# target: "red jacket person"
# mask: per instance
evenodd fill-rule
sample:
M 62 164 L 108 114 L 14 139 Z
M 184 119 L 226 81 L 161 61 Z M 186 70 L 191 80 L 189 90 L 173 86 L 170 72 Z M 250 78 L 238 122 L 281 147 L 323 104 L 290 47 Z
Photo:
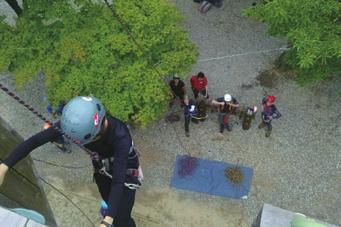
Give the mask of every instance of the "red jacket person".
M 208 91 L 208 79 L 203 72 L 199 72 L 197 75 L 193 75 L 190 80 L 191 85 L 192 89 L 195 99 L 197 99 L 200 92 L 204 97 L 209 98 Z

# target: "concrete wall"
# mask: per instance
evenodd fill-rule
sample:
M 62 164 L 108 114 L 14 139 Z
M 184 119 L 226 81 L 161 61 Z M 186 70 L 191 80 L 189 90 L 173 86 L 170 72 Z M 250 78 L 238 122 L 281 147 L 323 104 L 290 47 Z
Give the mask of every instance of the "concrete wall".
M 20 207 L 34 210 L 42 214 L 46 219 L 49 226 L 56 226 L 56 223 L 44 193 L 35 174 L 35 170 L 34 165 L 30 157 L 27 157 L 18 163 L 7 175 L 4 184 L 0 188 L 0 205 L 10 208 Z M 2 160 L 7 156 L 9 152 L 23 140 L 18 134 L 14 131 L 0 118 L 0 156 Z

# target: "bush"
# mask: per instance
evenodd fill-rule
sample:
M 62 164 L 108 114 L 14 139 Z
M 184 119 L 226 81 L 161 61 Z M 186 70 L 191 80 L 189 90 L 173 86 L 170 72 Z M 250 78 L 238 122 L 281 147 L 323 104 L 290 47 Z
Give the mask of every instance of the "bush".
M 176 8 L 165 0 L 142 0 L 136 1 L 114 0 L 115 13 L 124 21 L 124 26 L 114 17 L 108 7 L 103 4 L 96 4 L 83 0 L 76 1 L 71 5 L 70 1 L 34 0 L 24 0 L 24 11 L 17 20 L 15 28 L 2 23 L 0 27 L 1 38 L 0 49 L 0 71 L 8 70 L 13 73 L 19 87 L 33 78 L 42 69 L 46 77 L 46 84 L 49 100 L 56 105 L 61 100 L 67 100 L 76 95 L 87 95 L 92 94 L 100 99 L 111 113 L 124 121 L 128 121 L 131 116 L 135 122 L 144 126 L 148 123 L 158 118 L 166 109 L 169 93 L 167 85 L 164 80 L 165 76 L 175 73 L 183 75 L 189 72 L 197 57 L 197 52 L 194 46 L 190 41 L 187 34 L 178 24 L 182 19 Z M 135 44 L 127 32 L 127 27 L 143 50 Z
M 285 54 L 284 58 L 291 67 L 297 70 L 298 76 L 298 81 L 304 84 L 320 81 L 331 76 L 340 75 L 341 67 L 341 27 L 340 23 L 341 7 L 341 3 L 336 0 L 270 0 L 258 5 L 244 10 L 244 14 L 250 16 L 254 17 L 269 24 L 269 34 L 276 36 L 283 37 L 287 39 L 291 48 Z

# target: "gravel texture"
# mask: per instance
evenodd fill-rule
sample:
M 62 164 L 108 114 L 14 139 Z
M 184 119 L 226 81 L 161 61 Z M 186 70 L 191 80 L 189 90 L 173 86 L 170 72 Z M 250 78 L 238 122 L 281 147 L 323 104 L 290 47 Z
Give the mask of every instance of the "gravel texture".
M 341 86 L 341 80 L 331 80 L 316 86 L 302 87 L 280 76 L 271 88 L 260 86 L 256 79 L 261 72 L 273 67 L 273 62 L 281 52 L 280 48 L 286 48 L 286 43 L 282 40 L 271 37 L 266 34 L 266 27 L 262 24 L 241 16 L 240 10 L 252 4 L 251 0 L 235 1 L 227 0 L 221 9 L 212 8 L 206 15 L 202 15 L 196 10 L 197 5 L 191 1 L 173 0 L 185 18 L 183 25 L 198 48 L 200 54 L 199 61 L 193 68 L 192 74 L 202 70 L 209 76 L 209 95 L 214 98 L 229 92 L 245 105 L 259 105 L 265 91 L 278 97 L 277 106 L 284 117 L 273 121 L 273 131 L 270 138 L 264 138 L 264 130 L 258 130 L 257 125 L 260 121 L 260 113 L 250 130 L 245 131 L 236 123 L 233 132 L 219 135 L 216 113 L 210 113 L 208 121 L 196 125 L 190 124 L 191 138 L 184 137 L 183 118 L 181 113 L 182 121 L 171 125 L 162 120 L 144 129 L 133 129 L 134 140 L 140 150 L 145 176 L 144 188 L 138 194 L 135 208 L 135 216 L 140 226 L 231 226 L 250 226 L 264 202 L 286 209 L 302 213 L 341 226 L 340 170 L 341 166 L 341 116 L 340 111 L 341 97 L 337 95 Z M 176 155 L 188 153 L 199 158 L 222 161 L 248 166 L 254 169 L 253 183 L 248 200 L 234 200 L 185 191 L 169 189 L 169 184 Z M 58 168 L 35 162 L 39 174 L 66 192 L 89 216 L 95 220 L 98 208 L 96 188 L 91 182 L 91 167 L 71 171 L 64 168 Z M 41 122 L 9 97 L 0 91 L 0 115 L 25 139 L 41 129 Z M 90 226 L 75 207 L 46 185 L 47 196 L 60 226 L 70 226 L 71 221 L 79 221 L 84 226 Z M 81 166 L 90 164 L 87 156 L 77 151 L 70 154 L 61 154 L 54 146 L 49 144 L 40 148 L 32 154 L 33 157 L 57 163 Z M 21 94 L 36 107 L 43 110 L 44 96 L 43 89 L 31 85 Z M 157 213 L 151 210 L 162 193 L 177 196 L 176 204 L 168 198 Z M 187 215 L 193 217 L 192 222 L 186 222 L 186 217 L 176 212 L 187 214 L 184 210 L 176 211 L 176 207 L 184 207 L 194 210 Z M 224 222 L 218 224 L 212 220 L 215 211 Z M 40 84 L 42 79 L 38 77 L 34 84 Z M 205 214 L 198 219 L 195 212 Z M 183 203 L 190 203 L 194 207 L 186 207 Z M 168 208 L 166 203 L 172 203 L 174 207 Z M 9 80 L 1 80 L 12 86 Z M 215 60 L 209 59 L 223 57 Z

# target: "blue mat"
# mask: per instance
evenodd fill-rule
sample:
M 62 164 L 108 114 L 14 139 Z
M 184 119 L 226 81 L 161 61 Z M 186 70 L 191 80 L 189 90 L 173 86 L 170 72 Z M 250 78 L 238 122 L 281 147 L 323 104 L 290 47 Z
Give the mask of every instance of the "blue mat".
M 214 195 L 233 198 L 238 199 L 243 199 L 247 198 L 250 190 L 252 179 L 253 169 L 246 167 L 240 167 L 242 172 L 244 176 L 243 181 L 239 184 L 234 184 L 225 176 L 224 171 L 227 167 L 231 167 L 236 166 L 231 164 L 217 161 L 212 161 L 200 159 L 197 159 L 193 157 L 189 159 L 189 156 L 185 155 L 177 155 L 175 165 L 173 176 L 171 180 L 171 186 L 176 188 L 204 193 Z M 181 167 L 181 163 L 184 163 L 184 160 L 190 160 L 195 167 L 192 171 L 188 170 L 189 168 L 185 169 Z

